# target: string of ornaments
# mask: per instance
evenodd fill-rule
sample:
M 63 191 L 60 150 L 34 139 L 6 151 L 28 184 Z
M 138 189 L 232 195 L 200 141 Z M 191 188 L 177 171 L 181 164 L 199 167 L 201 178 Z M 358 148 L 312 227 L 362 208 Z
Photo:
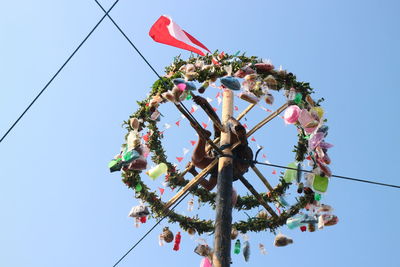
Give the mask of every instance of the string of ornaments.
M 168 161 L 162 142 L 164 134 L 158 126 L 161 116 L 160 105 L 170 102 L 177 103 L 183 101 L 190 102 L 195 91 L 203 94 L 210 87 L 219 87 L 223 90 L 237 90 L 239 98 L 254 105 L 262 101 L 271 106 L 274 102 L 276 92 L 282 91 L 288 102 L 283 118 L 286 124 L 292 124 L 297 128 L 298 140 L 294 147 L 295 157 L 294 162 L 288 164 L 289 169 L 285 171 L 272 191 L 260 194 L 263 200 L 276 206 L 280 216 L 269 216 L 266 211 L 259 211 L 256 216 L 232 223 L 231 240 L 235 240 L 233 254 L 243 253 L 247 262 L 250 254 L 250 245 L 246 233 L 268 230 L 276 234 L 274 243 L 277 248 L 293 243 L 291 238 L 276 232 L 278 228 L 286 224 L 289 229 L 299 228 L 303 231 L 313 232 L 326 226 L 335 225 L 338 221 L 337 216 L 333 215 L 331 206 L 322 204 L 321 197 L 327 190 L 331 171 L 328 166 L 331 162 L 327 151 L 333 146 L 325 141 L 328 132 L 324 111 L 320 105 L 323 99 L 316 101 L 311 98 L 313 91 L 308 82 L 297 82 L 295 75 L 280 68 L 276 70 L 271 63 L 254 56 L 249 57 L 238 53 L 231 55 L 217 52 L 203 56 L 191 56 L 187 61 L 177 56 L 172 64 L 166 67 L 166 75 L 154 83 L 146 99 L 137 102 L 139 109 L 123 124 L 128 132 L 119 152 L 109 163 L 110 172 L 120 171 L 124 184 L 135 191 L 135 197 L 141 201 L 139 205 L 132 208 L 129 216 L 135 218 L 136 224 L 145 223 L 148 216 L 155 218 L 163 217 L 165 203 L 161 199 L 164 190 L 151 190 L 141 178 L 147 176 L 154 180 L 164 175 L 166 185 L 172 189 L 184 187 L 190 180 L 182 176 L 176 165 Z M 169 223 L 178 223 L 181 229 L 192 235 L 214 232 L 214 221 L 201 219 L 196 216 L 186 216 L 170 210 L 167 215 Z M 239 211 L 253 209 L 260 206 L 259 200 L 251 195 L 241 196 L 233 194 L 233 208 Z M 189 191 L 201 203 L 207 203 L 214 209 L 216 194 L 200 186 L 196 186 Z M 180 231 L 175 234 L 166 226 L 159 236 L 159 244 L 170 243 L 174 241 L 173 250 L 179 250 L 182 237 Z M 212 249 L 204 242 L 200 242 L 194 251 L 203 257 L 202 266 L 212 266 Z M 291 185 L 296 185 L 298 196 L 295 203 L 291 205 L 285 200 L 285 193 Z M 301 171 L 305 160 L 312 169 L 312 173 L 303 176 Z M 193 211 L 194 197 L 188 201 L 188 211 Z M 264 244 L 259 244 L 260 254 L 267 254 Z M 155 166 L 148 169 L 149 156 Z M 243 245 L 237 236 L 242 233 Z M 215 86 L 218 81 L 222 86 Z

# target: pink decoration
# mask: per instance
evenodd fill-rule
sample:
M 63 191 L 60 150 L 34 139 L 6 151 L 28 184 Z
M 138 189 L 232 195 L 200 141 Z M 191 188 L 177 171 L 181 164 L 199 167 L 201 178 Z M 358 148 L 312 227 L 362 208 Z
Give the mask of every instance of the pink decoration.
M 203 125 L 204 129 L 206 129 L 208 125 L 206 123 L 202 122 L 202 127 Z
M 319 146 L 322 141 L 324 138 L 324 133 L 320 132 L 318 132 L 312 136 L 309 140 L 309 147 L 311 150 L 315 150 L 317 146 Z
M 207 257 L 204 257 L 201 262 L 200 265 L 200 267 L 212 267 L 212 265 L 210 261 Z
M 180 120 L 175 123 L 179 128 L 180 125 Z
M 128 165 L 128 169 L 131 170 L 145 170 L 147 167 L 147 161 L 145 157 L 141 156 Z
M 190 142 L 193 147 L 195 145 L 197 141 L 193 140 L 190 141 Z
M 213 109 L 216 113 L 217 109 L 216 106 L 215 108 L 214 106 Z
M 164 188 L 160 188 L 159 186 L 158 190 L 159 189 L 161 195 L 163 195 L 165 190 Z
M 257 140 L 253 137 L 252 136 L 251 141 L 255 141 L 254 142 Z
M 318 121 L 316 121 L 312 115 L 305 109 L 303 109 L 302 111 L 301 109 L 300 115 L 298 119 L 302 127 L 306 132 L 307 133 L 311 133 L 315 130 L 318 125 Z
M 329 143 L 327 143 L 323 141 L 319 144 L 322 149 L 328 149 L 332 147 L 333 147 L 333 145 Z
M 276 175 L 277 173 L 275 169 L 274 171 L 273 169 L 272 174 Z
M 187 87 L 185 83 L 181 83 L 176 86 L 182 91 L 184 91 L 186 88 Z
M 237 111 L 239 110 L 237 106 L 234 106 L 234 110 Z
M 284 118 L 286 124 L 292 124 L 296 123 L 300 115 L 301 110 L 300 109 L 297 105 L 290 105 L 286 110 L 283 118 Z
M 247 124 L 244 123 L 243 126 L 246 130 L 248 128 Z
M 183 159 L 183 157 L 177 157 L 175 158 L 179 161 L 177 162 L 181 162 Z

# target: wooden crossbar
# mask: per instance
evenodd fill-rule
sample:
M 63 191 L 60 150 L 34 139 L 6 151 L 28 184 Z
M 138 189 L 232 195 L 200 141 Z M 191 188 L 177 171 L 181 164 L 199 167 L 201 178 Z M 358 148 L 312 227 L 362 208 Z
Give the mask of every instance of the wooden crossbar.
M 264 200 L 262 197 L 254 188 L 248 181 L 248 180 L 243 177 L 244 176 L 239 176 L 238 178 L 257 199 L 260 204 L 273 216 L 275 217 L 279 217 L 278 216 L 273 210 Z
M 243 110 L 241 114 L 239 114 L 237 118 L 235 119 L 239 121 L 254 107 L 255 107 L 256 104 L 251 104 L 244 110 Z
M 252 165 L 254 166 L 251 166 L 252 169 L 255 173 L 260 179 L 264 184 L 270 191 L 273 191 L 273 188 L 265 177 L 259 170 L 256 166 Z
M 272 113 L 270 115 L 255 126 L 247 133 L 247 137 L 249 137 L 255 133 L 258 130 L 270 121 L 277 116 L 288 107 L 288 103 L 286 103 Z
M 206 175 L 215 167 L 218 162 L 218 158 L 216 158 L 205 168 L 197 175 L 187 184 L 173 197 L 166 203 L 164 207 L 164 211 L 168 210 L 171 206 L 175 203 L 188 191 L 192 189 L 192 188 L 200 183 L 201 179 L 203 179 L 205 175 Z
M 180 104 L 175 104 L 175 105 L 182 114 L 190 121 L 192 126 L 197 129 L 198 134 L 208 142 L 212 148 L 218 152 L 220 154 L 222 154 L 222 150 L 209 138 L 205 136 L 204 136 L 203 132 L 204 130 L 199 124 L 198 126 L 198 122 L 193 119 L 182 107 Z

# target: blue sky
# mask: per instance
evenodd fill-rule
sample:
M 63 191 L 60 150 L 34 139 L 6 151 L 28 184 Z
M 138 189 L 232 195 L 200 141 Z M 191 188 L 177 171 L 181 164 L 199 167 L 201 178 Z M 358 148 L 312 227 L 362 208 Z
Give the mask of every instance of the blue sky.
M 154 219 L 136 229 L 127 214 L 132 206 L 138 203 L 116 173 L 109 174 L 107 163 L 117 153 L 125 133 L 120 124 L 137 108 L 135 101 L 143 99 L 156 78 L 111 23 L 106 19 L 12 132 L 0 145 L 0 227 L 0 266 L 112 266 L 117 259 L 153 225 Z M 397 104 L 400 96 L 397 79 L 400 39 L 397 1 L 257 1 L 247 3 L 236 1 L 155 1 L 137 2 L 121 0 L 112 12 L 112 16 L 160 73 L 178 53 L 187 58 L 189 53 L 153 42 L 148 35 L 149 26 L 162 14 L 171 15 L 176 22 L 213 50 L 217 49 L 232 53 L 238 50 L 272 60 L 274 64 L 295 73 L 298 79 L 310 82 L 317 92 L 316 96 L 325 98 L 324 106 L 330 129 L 328 140 L 336 146 L 331 149 L 332 169 L 335 174 L 369 179 L 387 183 L 400 184 L 397 175 L 398 153 L 400 149 Z M 339 180 L 332 177 L 328 194 L 323 198 L 334 207 L 340 221 L 338 225 L 313 233 L 304 233 L 282 227 L 281 232 L 293 238 L 296 243 L 283 249 L 272 247 L 273 234 L 267 233 L 249 234 L 252 253 L 248 266 L 280 265 L 285 266 L 319 264 L 326 266 L 397 266 L 397 239 L 400 233 L 396 223 L 400 218 L 396 206 L 399 192 L 395 189 Z M 20 1 L 2 1 L 0 56 L 0 133 L 4 133 L 100 18 L 103 14 L 94 1 Z M 159 247 L 157 237 L 165 223 L 161 223 L 119 266 L 198 266 L 201 258 L 192 251 L 197 243 L 184 233 L 180 252 L 172 251 L 172 246 Z M 286 164 L 293 160 L 292 148 L 296 140 L 296 130 L 276 120 L 256 136 L 258 143 L 265 145 L 268 158 L 272 163 Z M 189 143 L 181 147 L 172 145 L 182 134 L 182 140 L 194 139 L 194 134 L 184 120 L 181 126 L 172 128 L 165 140 L 170 158 L 181 155 L 183 147 L 191 148 Z M 179 116 L 173 109 L 165 110 L 173 124 Z M 248 121 L 261 119 L 265 114 L 259 108 Z M 262 256 L 257 249 L 258 242 L 265 244 L 268 255 Z M 203 206 L 200 215 L 212 218 L 214 212 Z M 233 257 L 234 266 L 244 266 L 242 255 Z M 187 213 L 185 200 L 176 210 Z M 108 0 L 102 2 L 107 9 L 113 2 Z M 156 188 L 161 181 L 152 182 L 148 183 Z M 272 168 L 262 167 L 268 175 Z M 170 225 L 173 231 L 178 231 L 177 225 Z M 240 193 L 246 191 L 235 184 Z M 236 219 L 244 214 L 235 214 Z

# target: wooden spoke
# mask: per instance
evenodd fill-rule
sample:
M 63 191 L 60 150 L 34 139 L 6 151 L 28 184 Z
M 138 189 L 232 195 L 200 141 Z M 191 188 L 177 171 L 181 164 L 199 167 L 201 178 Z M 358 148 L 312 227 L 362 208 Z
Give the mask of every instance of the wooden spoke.
M 216 144 L 209 138 L 205 136 L 204 135 L 203 133 L 204 129 L 199 125 L 197 121 L 196 121 L 184 110 L 180 104 L 175 104 L 175 105 L 178 109 L 191 123 L 192 127 L 194 127 L 196 131 L 203 138 L 210 144 L 210 146 L 220 154 L 222 154 L 222 152 Z
M 213 123 L 221 132 L 225 132 L 225 130 L 221 123 L 222 122 L 220 122 L 217 120 L 215 118 L 207 109 L 203 109 L 206 113 Z
M 247 133 L 247 137 L 249 137 L 252 135 L 258 130 L 270 121 L 277 116 L 288 107 L 288 103 L 286 103 L 283 105 L 274 112 L 271 114 L 266 118 L 259 123 L 252 129 Z
M 205 175 L 206 175 L 215 167 L 218 162 L 218 158 L 215 159 L 195 177 L 184 187 L 173 197 L 166 203 L 164 207 L 164 211 L 167 210 L 175 203 L 187 192 L 200 183 L 201 179 L 203 179 Z
M 257 199 L 260 204 L 273 216 L 275 217 L 279 217 L 278 216 L 273 210 L 264 200 L 262 197 L 254 188 L 248 181 L 247 179 L 242 176 L 239 177 L 239 179 L 248 189 Z
M 268 181 L 264 176 L 259 170 L 256 166 L 252 165 L 254 166 L 251 166 L 252 169 L 264 184 L 269 190 L 269 191 L 273 191 L 273 188 Z
M 242 113 L 236 118 L 239 122 L 253 107 L 257 104 L 250 104 L 246 109 L 242 111 Z

